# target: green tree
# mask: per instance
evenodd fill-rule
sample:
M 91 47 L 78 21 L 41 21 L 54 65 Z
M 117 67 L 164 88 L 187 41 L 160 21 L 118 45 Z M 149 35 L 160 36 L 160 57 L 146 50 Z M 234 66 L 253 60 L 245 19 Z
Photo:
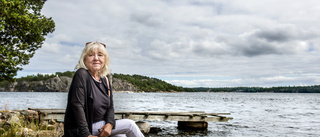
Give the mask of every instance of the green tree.
M 17 71 L 22 70 L 22 66 L 29 64 L 29 60 L 35 53 L 37 49 L 41 48 L 46 35 L 53 32 L 55 27 L 55 24 L 51 17 L 49 19 L 40 13 L 43 6 L 46 0 L 0 0 L 0 43 L 1 41 L 0 50 L 0 81 L 6 80 L 13 81 L 14 79 L 13 77 L 17 75 Z

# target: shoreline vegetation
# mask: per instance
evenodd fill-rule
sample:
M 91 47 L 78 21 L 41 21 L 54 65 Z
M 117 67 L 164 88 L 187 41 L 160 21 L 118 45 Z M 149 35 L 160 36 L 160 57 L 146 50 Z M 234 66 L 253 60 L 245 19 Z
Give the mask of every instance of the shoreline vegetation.
M 197 87 L 191 88 L 176 86 L 159 79 L 135 74 L 134 75 L 122 74 L 113 73 L 113 74 L 108 76 L 112 82 L 112 86 L 115 92 L 129 92 L 127 93 L 136 92 L 239 92 L 254 93 L 261 92 L 284 93 L 320 93 L 320 85 L 304 86 L 292 86 L 270 87 Z M 4 81 L 0 82 L 0 91 L 26 92 L 68 92 L 69 85 L 71 81 L 75 71 L 67 71 L 65 72 L 57 72 L 54 74 L 40 74 L 23 77 L 15 79 L 15 82 Z
M 32 110 L 6 110 L 6 109 L 0 111 L 0 135 L 4 137 L 33 137 L 37 136 L 46 137 L 61 137 L 63 134 L 63 123 L 61 122 L 56 121 L 52 119 L 48 121 L 45 121 L 41 119 L 43 116 L 37 112 Z

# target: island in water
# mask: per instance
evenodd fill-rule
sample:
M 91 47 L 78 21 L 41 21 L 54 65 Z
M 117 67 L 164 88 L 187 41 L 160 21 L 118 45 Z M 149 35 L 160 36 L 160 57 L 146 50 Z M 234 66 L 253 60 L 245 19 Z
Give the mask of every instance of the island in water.
M 193 88 L 177 86 L 156 78 L 149 77 L 135 74 L 134 75 L 122 74 L 113 73 L 108 76 L 112 84 L 113 91 L 116 92 L 244 92 L 253 93 L 262 92 L 285 93 L 320 93 L 320 85 L 304 86 L 293 86 L 271 87 L 193 87 Z M 0 91 L 7 92 L 68 92 L 75 71 L 67 71 L 65 72 L 57 72 L 51 75 L 47 74 L 43 74 L 31 75 L 24 77 L 16 78 L 14 82 L 4 81 L 0 81 Z

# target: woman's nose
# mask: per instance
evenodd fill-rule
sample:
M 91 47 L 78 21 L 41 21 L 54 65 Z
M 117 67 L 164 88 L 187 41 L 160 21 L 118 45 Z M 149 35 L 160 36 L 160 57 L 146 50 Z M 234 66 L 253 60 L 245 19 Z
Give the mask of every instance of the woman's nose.
M 94 55 L 94 59 L 97 60 L 98 60 L 99 56 L 98 58 L 98 55 Z

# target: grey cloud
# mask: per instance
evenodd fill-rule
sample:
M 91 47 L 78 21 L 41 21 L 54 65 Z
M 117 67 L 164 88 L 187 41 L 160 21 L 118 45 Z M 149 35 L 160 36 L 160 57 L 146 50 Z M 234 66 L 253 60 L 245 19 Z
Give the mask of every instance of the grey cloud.
M 272 55 L 270 54 L 279 55 L 290 55 L 305 52 L 311 49 L 314 49 L 314 44 L 313 44 L 316 40 L 314 39 L 320 35 L 317 31 L 309 30 L 304 30 L 294 27 L 280 26 L 282 27 L 277 27 L 271 28 L 267 27 L 261 28 L 257 30 L 252 30 L 251 32 L 247 32 L 240 35 L 224 35 L 218 36 L 214 39 L 220 43 L 227 43 L 225 44 L 231 52 L 224 52 L 224 54 L 229 54 L 230 56 L 241 55 L 251 57 L 263 55 Z
M 267 30 L 265 31 L 259 31 L 255 34 L 257 38 L 265 39 L 270 42 L 284 42 L 292 39 L 296 36 L 293 36 L 290 32 L 289 34 L 288 30 Z
M 224 6 L 224 3 L 222 2 L 206 1 L 196 1 L 198 0 L 191 2 L 191 4 L 204 7 L 210 7 L 214 13 L 219 14 L 217 15 L 222 14 Z
M 137 12 L 139 13 L 132 14 L 130 17 L 131 20 L 138 23 L 151 27 L 154 27 L 161 26 L 162 22 L 162 21 L 157 15 L 153 15 L 149 13 L 141 12 Z
M 230 53 L 230 47 L 226 45 L 223 43 L 219 43 L 215 41 L 207 41 L 201 40 L 203 41 L 196 41 L 192 43 L 192 50 L 195 54 L 203 56 L 216 57 L 216 56 L 229 55 Z
M 278 50 L 278 48 L 273 45 L 269 44 L 270 43 L 258 42 L 253 42 L 246 44 L 247 45 L 241 47 L 241 49 L 239 49 L 240 54 L 244 55 L 245 56 L 256 56 L 260 55 L 277 54 L 281 54 L 282 52 Z
M 147 46 L 143 47 L 144 51 L 142 51 L 146 57 L 154 59 L 156 61 L 172 61 L 176 59 L 183 58 L 186 56 L 187 56 L 188 52 L 189 52 L 188 43 L 187 43 L 183 41 L 178 41 L 170 43 L 169 42 L 157 39 L 155 39 Z
M 308 40 L 319 36 L 319 33 L 315 32 L 317 31 L 309 30 L 303 30 L 294 26 L 290 25 L 286 25 L 284 26 L 280 26 L 272 28 L 263 28 L 255 32 L 253 37 L 256 37 L 261 39 L 265 39 L 269 42 L 285 42 L 293 40 Z
M 314 50 L 314 40 L 318 33 L 316 32 L 308 32 L 302 31 L 297 29 L 284 31 L 285 29 L 279 30 L 275 29 L 271 30 L 265 29 L 260 30 L 251 32 L 241 35 L 221 35 L 216 37 L 211 40 L 206 40 L 200 39 L 195 41 L 192 50 L 195 55 L 216 57 L 217 56 L 244 56 L 251 57 L 265 55 L 287 55 L 298 54 L 310 50 Z

